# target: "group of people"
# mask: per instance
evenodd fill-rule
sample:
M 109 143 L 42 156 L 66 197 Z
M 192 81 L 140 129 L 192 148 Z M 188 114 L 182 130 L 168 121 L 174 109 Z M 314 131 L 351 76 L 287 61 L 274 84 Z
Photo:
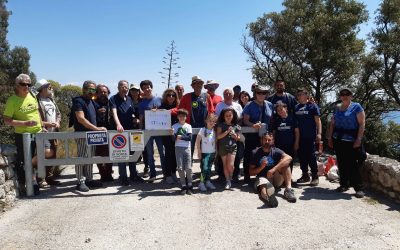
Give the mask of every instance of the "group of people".
M 298 184 L 307 183 L 313 186 L 319 185 L 316 152 L 316 147 L 321 141 L 322 128 L 319 108 L 306 89 L 299 89 L 295 97 L 285 91 L 285 83 L 279 80 L 274 83 L 275 94 L 271 95 L 269 89 L 265 85 L 253 84 L 251 88 L 252 94 L 242 90 L 239 85 L 223 90 L 223 97 L 215 93 L 220 84 L 213 80 L 204 82 L 199 76 L 193 76 L 191 80 L 192 93 L 185 93 L 182 85 L 166 89 L 160 98 L 153 94 L 153 83 L 149 80 L 141 81 L 139 85 L 130 84 L 125 80 L 118 81 L 118 92 L 113 96 L 106 85 L 87 80 L 83 83 L 81 96 L 73 98 L 69 124 L 77 131 L 96 131 L 145 129 L 145 111 L 150 110 L 169 110 L 171 114 L 171 136 L 151 136 L 142 155 L 145 166 L 143 175 L 139 176 L 135 162 L 118 163 L 120 185 L 126 186 L 130 183 L 147 181 L 153 182 L 157 175 L 154 156 L 154 141 L 159 154 L 163 178 L 169 184 L 180 183 L 181 194 L 193 194 L 192 168 L 193 154 L 196 148 L 201 170 L 199 190 L 203 192 L 216 189 L 211 180 L 211 168 L 214 163 L 220 180 L 225 182 L 224 189 L 231 189 L 232 185 L 241 177 L 240 164 L 243 160 L 243 176 L 245 182 L 250 182 L 250 176 L 256 176 L 255 187 L 261 200 L 272 206 L 278 205 L 275 195 L 275 188 L 284 185 L 284 197 L 290 202 L 295 202 L 296 198 L 292 185 L 293 160 L 296 154 L 299 159 L 302 176 L 294 183 Z M 4 123 L 15 127 L 16 143 L 18 149 L 17 170 L 21 186 L 24 181 L 23 167 L 22 133 L 28 132 L 33 135 L 39 132 L 56 131 L 60 126 L 61 115 L 53 99 L 52 85 L 44 79 L 37 82 L 35 86 L 39 94 L 35 96 L 30 93 L 31 81 L 28 75 L 22 74 L 16 78 L 15 94 L 8 99 L 4 113 Z M 357 197 L 363 197 L 362 181 L 359 176 L 357 159 L 350 153 L 358 150 L 363 136 L 365 119 L 362 107 L 358 104 L 351 101 L 352 93 L 349 89 L 342 89 L 339 94 L 341 102 L 335 111 L 328 133 L 328 145 L 335 148 L 337 155 L 341 180 L 338 191 L 343 192 L 353 185 Z M 76 165 L 77 190 L 84 192 L 103 186 L 103 182 L 113 181 L 112 163 L 99 165 L 100 181 L 93 180 L 93 164 Z M 59 184 L 52 176 L 51 168 L 48 169 L 45 180 L 39 181 L 33 176 L 35 193 L 39 194 L 39 184 L 45 182 L 51 185 Z M 88 147 L 85 138 L 76 139 L 78 156 L 88 158 Z M 45 143 L 46 158 L 55 157 L 57 141 L 51 140 Z M 90 147 L 92 155 L 108 156 L 108 145 Z M 242 133 L 242 126 L 252 127 L 257 131 L 263 128 L 267 133 Z M 195 128 L 200 129 L 196 136 L 193 132 Z M 126 169 L 129 165 L 129 179 Z M 36 166 L 36 158 L 31 162 Z

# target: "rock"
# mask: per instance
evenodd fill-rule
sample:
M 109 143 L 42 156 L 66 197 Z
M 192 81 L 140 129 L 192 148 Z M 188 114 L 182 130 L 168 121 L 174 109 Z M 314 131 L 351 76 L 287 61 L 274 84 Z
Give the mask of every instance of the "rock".
M 14 190 L 15 190 L 14 182 L 12 180 L 8 180 L 4 185 L 4 188 L 5 192 L 9 193 L 10 192 Z
M 393 198 L 397 197 L 396 196 L 395 192 L 388 192 L 389 197 Z
M 0 170 L 0 185 L 3 185 L 4 184 L 6 180 L 4 171 L 1 169 Z
M 0 199 L 4 199 L 6 195 L 6 193 L 4 189 L 4 185 L 0 185 Z
M 17 153 L 17 147 L 15 145 L 5 144 L 1 144 L 0 147 L 0 154 L 4 156 L 9 156 L 18 154 Z

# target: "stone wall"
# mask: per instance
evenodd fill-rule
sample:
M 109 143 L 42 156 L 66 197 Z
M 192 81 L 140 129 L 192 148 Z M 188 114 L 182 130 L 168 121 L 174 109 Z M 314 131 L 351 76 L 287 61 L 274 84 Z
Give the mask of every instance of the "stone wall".
M 383 193 L 393 199 L 400 204 L 400 162 L 395 160 L 375 155 L 369 155 L 365 163 L 365 167 L 361 170 L 365 181 L 366 186 L 370 188 L 379 192 Z
M 12 145 L 0 145 L 0 212 L 3 211 L 7 208 L 13 206 L 16 199 L 15 179 L 15 175 L 13 170 L 14 168 L 13 162 L 15 161 L 16 147 Z

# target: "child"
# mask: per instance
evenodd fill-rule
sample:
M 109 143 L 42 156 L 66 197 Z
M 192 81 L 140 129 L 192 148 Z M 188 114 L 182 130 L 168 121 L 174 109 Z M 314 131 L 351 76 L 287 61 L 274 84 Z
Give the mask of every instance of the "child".
M 196 141 L 196 145 L 198 154 L 198 158 L 202 161 L 200 165 L 201 171 L 200 182 L 199 187 L 200 191 L 205 192 L 207 188 L 214 191 L 215 187 L 210 180 L 212 163 L 214 162 L 216 149 L 215 146 L 216 137 L 215 134 L 214 127 L 218 117 L 214 114 L 208 114 L 208 115 L 205 121 L 206 123 L 206 127 L 201 128 L 197 136 Z
M 192 180 L 192 174 L 191 151 L 191 147 L 192 129 L 191 125 L 185 122 L 188 114 L 188 111 L 184 109 L 179 109 L 177 112 L 178 123 L 175 123 L 172 127 L 174 131 L 175 145 L 175 153 L 177 165 L 177 169 L 179 174 L 181 185 L 181 195 L 187 194 L 191 195 L 193 191 Z
M 233 174 L 234 166 L 234 161 L 236 153 L 237 147 L 237 141 L 240 140 L 240 133 L 241 129 L 239 125 L 237 125 L 238 119 L 236 111 L 232 108 L 226 108 L 222 110 L 222 111 L 218 119 L 217 134 L 217 140 L 219 140 L 218 147 L 218 153 L 221 157 L 223 165 L 224 174 L 226 179 L 225 189 L 228 190 L 231 188 L 231 182 Z
M 298 155 L 300 162 L 300 167 L 302 171 L 302 175 L 301 178 L 297 180 L 297 183 L 305 183 L 310 181 L 310 177 L 308 173 L 308 165 L 311 169 L 312 176 L 310 184 L 312 186 L 317 186 L 319 183 L 318 175 L 317 174 L 318 170 L 316 157 L 315 152 L 315 144 L 319 145 L 321 138 L 321 133 L 322 129 L 320 117 L 320 111 L 318 106 L 314 103 L 309 101 L 310 96 L 308 91 L 304 89 L 299 89 L 297 92 L 297 98 L 299 103 L 295 107 L 295 116 L 298 123 L 299 131 L 299 140 Z

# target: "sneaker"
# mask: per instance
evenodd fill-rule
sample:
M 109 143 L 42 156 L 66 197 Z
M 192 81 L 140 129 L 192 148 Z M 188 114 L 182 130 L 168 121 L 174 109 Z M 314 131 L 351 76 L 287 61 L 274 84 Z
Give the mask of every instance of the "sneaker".
M 297 184 L 306 183 L 310 181 L 310 176 L 307 174 L 303 174 L 296 182 Z
M 343 192 L 346 192 L 349 188 L 344 186 L 340 186 L 334 190 L 341 193 Z
M 313 178 L 312 176 L 312 179 L 310 183 L 311 186 L 318 186 L 319 182 L 319 177 L 318 176 L 314 176 Z
M 294 202 L 292 203 L 296 202 L 297 199 L 294 193 L 294 190 L 291 188 L 286 188 L 284 192 L 284 197 L 290 202 Z
M 50 186 L 49 185 L 46 181 L 47 180 L 42 179 L 44 180 L 42 180 L 38 183 L 38 187 L 42 188 L 46 188 Z
M 278 200 L 276 198 L 275 194 L 273 194 L 267 197 L 267 199 L 264 199 L 259 193 L 259 199 L 264 202 L 264 204 L 268 206 L 268 207 L 275 208 L 278 206 Z
M 234 175 L 232 179 L 234 183 L 238 183 L 239 181 L 240 176 L 236 175 L 235 177 Z
M 365 195 L 365 193 L 361 190 L 357 191 L 356 190 L 355 197 L 358 198 L 363 198 Z
M 120 180 L 119 181 L 121 186 L 128 186 L 129 184 L 129 182 L 127 178 L 120 178 Z
M 167 177 L 166 178 L 166 183 L 171 185 L 175 183 L 174 179 L 170 176 L 169 176 Z
M 142 177 L 135 175 L 137 176 L 132 176 L 130 177 L 130 181 L 135 182 L 140 182 L 138 183 L 144 182 L 144 179 Z
M 207 190 L 207 189 L 204 183 L 202 181 L 199 185 L 199 188 L 201 192 L 206 192 Z
M 113 179 L 112 175 L 109 175 L 101 177 L 100 181 L 103 182 L 110 182 L 114 181 L 114 177 Z
M 186 195 L 187 187 L 185 186 L 184 185 L 181 189 L 180 194 L 182 195 Z
M 38 184 L 34 184 L 33 187 L 34 195 L 36 196 L 40 194 L 40 189 Z
M 206 188 L 213 190 L 217 189 L 216 188 L 211 182 L 209 179 L 207 182 L 206 180 L 206 185 L 205 183 Z
M 156 176 L 153 176 L 151 177 L 146 181 L 150 182 L 154 182 L 156 180 Z
M 146 167 L 144 169 L 143 177 L 145 178 L 149 177 L 149 169 L 150 168 Z
M 80 182 L 82 183 L 78 183 L 76 189 L 79 191 L 84 192 L 88 192 L 90 190 L 89 187 L 84 183 L 86 182 Z
M 98 188 L 103 187 L 103 186 L 102 182 L 95 180 L 87 180 L 89 181 L 85 181 L 86 186 L 90 188 Z
M 188 195 L 192 195 L 193 193 L 193 186 L 188 186 L 186 192 Z
M 224 189 L 226 190 L 230 190 L 231 188 L 231 182 L 230 181 L 226 181 L 226 183 Z

